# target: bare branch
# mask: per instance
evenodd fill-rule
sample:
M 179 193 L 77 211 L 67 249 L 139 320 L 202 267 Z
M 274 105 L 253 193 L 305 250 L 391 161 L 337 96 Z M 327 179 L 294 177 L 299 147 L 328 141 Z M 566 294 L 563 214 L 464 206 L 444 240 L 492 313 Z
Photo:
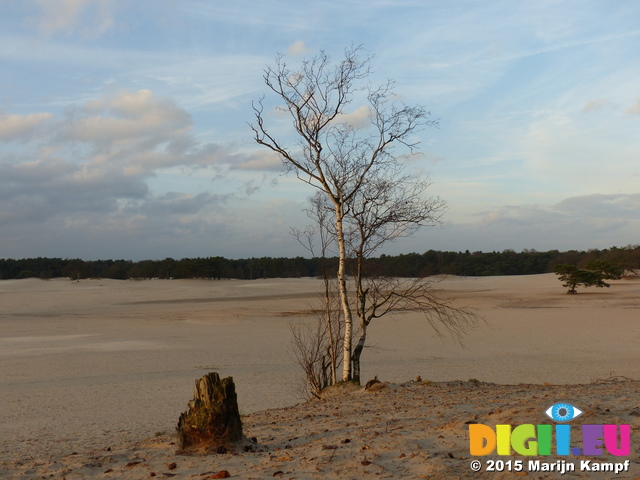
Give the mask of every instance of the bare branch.
M 415 233 L 421 227 L 439 224 L 446 205 L 439 197 L 428 196 L 429 178 L 417 179 L 407 174 L 401 161 L 403 153 L 412 154 L 419 144 L 414 135 L 422 129 L 439 125 L 423 106 L 407 106 L 393 92 L 395 85 L 391 80 L 376 88 L 358 84 L 369 76 L 371 57 L 363 57 L 361 45 L 345 49 L 344 59 L 335 64 L 324 51 L 291 70 L 282 55 L 277 56 L 273 67 L 264 70 L 264 82 L 281 104 L 276 108 L 289 114 L 296 140 L 294 149 L 272 136 L 265 124 L 264 97 L 253 105 L 255 121 L 251 126 L 256 142 L 277 153 L 289 171 L 294 171 L 297 178 L 318 190 L 307 213 L 315 224 L 302 231 L 294 230 L 294 235 L 313 255 L 318 237 L 322 259 L 326 259 L 328 248 L 336 248 L 338 256 L 336 283 L 331 283 L 325 268 L 324 319 L 314 331 L 294 330 L 294 338 L 299 362 L 307 372 L 311 392 L 318 392 L 323 384 L 325 338 L 333 338 L 331 303 L 338 297 L 342 321 L 340 331 L 343 336 L 343 380 L 359 380 L 360 356 L 366 340 L 367 328 L 372 319 L 406 308 L 421 310 L 439 335 L 443 328 L 458 339 L 474 323 L 475 317 L 470 312 L 436 296 L 427 280 L 409 282 L 391 278 L 378 278 L 369 275 L 367 260 L 384 245 Z M 364 102 L 368 109 L 369 125 L 350 125 L 347 108 L 356 100 Z M 356 311 L 360 321 L 358 342 L 353 349 L 352 309 Z M 353 274 L 354 290 L 347 290 L 347 266 Z M 334 369 L 336 350 L 329 341 Z

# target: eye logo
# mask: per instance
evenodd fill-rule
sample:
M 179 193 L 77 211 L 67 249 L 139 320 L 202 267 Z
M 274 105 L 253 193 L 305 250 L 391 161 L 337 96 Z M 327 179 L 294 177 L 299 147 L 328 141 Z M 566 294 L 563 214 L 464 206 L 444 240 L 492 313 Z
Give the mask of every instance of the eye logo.
M 546 410 L 545 413 L 548 417 L 557 422 L 568 422 L 575 419 L 584 412 L 578 408 L 568 404 L 564 403 L 559 403 L 553 405 Z

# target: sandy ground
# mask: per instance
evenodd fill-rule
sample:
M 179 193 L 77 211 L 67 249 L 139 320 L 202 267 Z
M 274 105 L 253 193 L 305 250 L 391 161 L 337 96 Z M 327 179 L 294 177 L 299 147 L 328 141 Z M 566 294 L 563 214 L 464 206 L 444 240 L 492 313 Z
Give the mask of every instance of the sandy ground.
M 405 313 L 371 323 L 368 349 L 363 356 L 363 378 L 377 377 L 390 383 L 379 391 L 345 390 L 320 401 L 300 403 L 298 369 L 291 359 L 289 321 L 308 318 L 320 286 L 317 280 L 199 281 L 28 280 L 0 281 L 0 478 L 141 478 L 158 477 L 205 478 L 225 469 L 235 478 L 457 478 L 521 478 L 515 473 L 471 473 L 466 421 L 493 424 L 551 423 L 542 412 L 557 400 L 569 401 L 587 412 L 575 422 L 632 424 L 631 470 L 622 473 L 570 472 L 560 478 L 640 478 L 638 383 L 631 381 L 612 382 L 610 377 L 638 378 L 640 331 L 640 280 L 620 280 L 609 289 L 582 289 L 579 295 L 567 296 L 553 274 L 522 277 L 446 278 L 435 287 L 476 310 L 488 323 L 465 335 L 464 348 L 449 338 L 439 339 L 417 313 Z M 246 434 L 258 438 L 257 452 L 200 457 L 176 456 L 172 432 L 191 395 L 194 379 L 211 370 L 235 377 Z M 524 471 L 531 478 L 557 478 L 552 474 Z M 597 461 L 623 461 L 605 455 Z M 578 466 L 582 457 L 567 457 Z M 423 382 L 410 381 L 420 375 Z

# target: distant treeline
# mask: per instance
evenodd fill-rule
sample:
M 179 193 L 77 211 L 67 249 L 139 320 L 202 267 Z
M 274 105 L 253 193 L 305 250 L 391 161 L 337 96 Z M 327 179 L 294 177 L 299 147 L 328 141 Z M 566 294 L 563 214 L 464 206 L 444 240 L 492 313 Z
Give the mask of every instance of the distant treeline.
M 222 257 L 195 258 L 134 261 L 126 260 L 101 260 L 89 261 L 78 259 L 47 258 L 13 259 L 0 259 L 0 279 L 16 279 L 34 277 L 45 279 L 60 277 L 68 277 L 72 279 L 95 278 L 128 279 L 173 278 L 177 279 L 194 278 L 220 279 L 224 278 L 243 279 L 316 277 L 322 275 L 322 260 L 317 258 L 270 258 L 227 259 Z M 555 265 L 570 264 L 580 267 L 595 260 L 603 260 L 619 266 L 628 271 L 640 269 L 640 245 L 600 250 L 578 251 L 574 250 L 563 252 L 556 250 L 540 252 L 534 250 L 491 252 L 445 252 L 430 250 L 422 254 L 414 253 L 392 256 L 385 255 L 368 260 L 367 269 L 369 275 L 407 277 L 417 277 L 441 274 L 469 276 L 521 275 L 553 272 Z M 325 267 L 331 272 L 337 268 L 337 259 L 331 258 L 326 260 Z

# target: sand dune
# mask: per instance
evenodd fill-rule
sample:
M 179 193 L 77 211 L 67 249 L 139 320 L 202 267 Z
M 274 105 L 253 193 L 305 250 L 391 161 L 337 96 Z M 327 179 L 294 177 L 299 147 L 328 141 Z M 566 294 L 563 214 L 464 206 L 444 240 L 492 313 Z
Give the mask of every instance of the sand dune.
M 371 324 L 369 344 L 380 347 L 363 355 L 363 376 L 392 382 L 378 392 L 344 391 L 320 402 L 301 403 L 297 388 L 299 373 L 289 354 L 289 321 L 307 318 L 320 286 L 317 280 L 200 281 L 26 280 L 0 282 L 0 478 L 35 478 L 53 474 L 57 478 L 149 478 L 151 473 L 206 478 L 202 473 L 227 470 L 237 478 L 265 478 L 281 471 L 284 478 L 362 478 L 366 475 L 391 478 L 478 478 L 470 471 L 466 422 L 545 423 L 540 411 L 557 399 L 569 399 L 584 407 L 592 419 L 632 424 L 632 470 L 615 478 L 633 478 L 640 473 L 638 462 L 638 383 L 604 381 L 612 377 L 638 378 L 640 280 L 622 280 L 603 290 L 582 290 L 579 295 L 568 296 L 552 274 L 522 277 L 446 278 L 435 287 L 481 313 L 488 323 L 467 334 L 463 348 L 451 339 L 439 339 L 418 314 L 409 312 Z M 247 434 L 257 437 L 263 451 L 207 458 L 175 457 L 171 433 L 191 394 L 194 379 L 212 370 L 235 378 Z M 407 382 L 418 377 L 436 383 Z M 534 474 L 531 478 L 556 478 Z

